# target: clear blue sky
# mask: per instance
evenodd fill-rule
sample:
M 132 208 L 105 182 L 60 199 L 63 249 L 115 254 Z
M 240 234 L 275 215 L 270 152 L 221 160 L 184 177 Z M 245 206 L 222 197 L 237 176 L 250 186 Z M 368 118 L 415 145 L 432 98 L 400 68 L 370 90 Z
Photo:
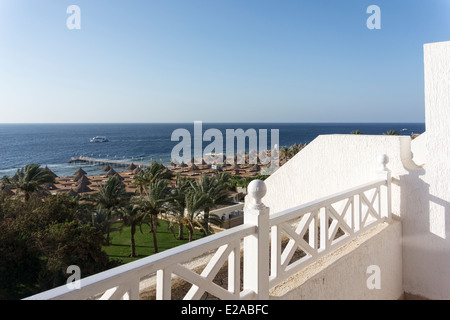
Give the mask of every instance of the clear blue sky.
M 100 0 L 0 0 L 0 123 L 16 122 L 191 122 L 196 120 L 222 122 L 424 122 L 423 43 L 450 40 L 450 0 L 327 0 L 132 0 L 128 1 Z M 70 30 L 66 27 L 67 7 L 74 4 L 81 8 L 81 30 Z M 381 8 L 381 30 L 370 30 L 366 27 L 367 7 L 374 4 Z

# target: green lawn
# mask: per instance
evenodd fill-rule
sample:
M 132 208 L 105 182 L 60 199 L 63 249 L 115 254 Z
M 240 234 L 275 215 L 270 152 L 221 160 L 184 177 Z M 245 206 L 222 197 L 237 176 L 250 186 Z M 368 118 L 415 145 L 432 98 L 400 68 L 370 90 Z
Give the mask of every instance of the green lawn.
M 129 257 L 131 250 L 131 236 L 130 227 L 125 227 L 120 231 L 113 232 L 110 234 L 111 240 L 111 246 L 104 246 L 103 249 L 108 255 L 111 260 L 120 260 L 124 263 L 126 263 L 154 254 L 153 237 L 148 225 L 143 225 L 142 232 L 138 226 L 135 236 L 136 252 L 138 256 L 133 258 Z M 188 242 L 188 240 L 177 240 L 167 227 L 167 222 L 163 220 L 159 220 L 159 224 L 157 232 L 158 248 L 160 252 L 180 245 Z M 194 236 L 194 240 L 201 238 L 201 233 L 197 232 Z M 188 232 L 184 227 L 185 239 L 188 239 Z

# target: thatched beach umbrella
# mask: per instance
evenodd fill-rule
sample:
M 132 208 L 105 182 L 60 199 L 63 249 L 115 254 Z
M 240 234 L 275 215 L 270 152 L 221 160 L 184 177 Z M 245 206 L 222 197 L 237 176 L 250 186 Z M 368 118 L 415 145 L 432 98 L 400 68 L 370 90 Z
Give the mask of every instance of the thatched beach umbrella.
M 221 157 L 218 156 L 220 155 L 210 154 L 205 154 L 205 156 L 206 157 L 202 158 L 202 165 L 210 165 L 214 163 L 214 162 L 221 161 Z
M 138 167 L 133 170 L 133 174 L 136 174 L 134 175 L 138 174 L 143 171 L 140 167 Z
M 252 166 L 250 170 L 251 171 L 260 171 L 260 166 L 256 164 Z
M 295 143 L 287 149 L 290 151 L 295 151 L 299 149 L 299 145 Z
M 46 166 L 43 170 L 47 171 L 48 172 L 54 177 L 56 177 L 54 178 L 58 177 L 53 171 L 48 168 L 48 166 Z
M 88 174 L 81 168 L 78 169 L 78 171 L 77 169 L 73 175 L 75 176 L 79 174 L 80 173 L 84 175 Z
M 132 170 L 136 169 L 136 165 L 133 164 L 135 163 L 131 163 L 127 168 L 127 170 L 134 171 Z
M 250 163 L 255 163 L 255 165 L 258 161 L 258 154 L 255 149 L 251 149 L 249 152 L 248 156 L 247 163 L 252 164 Z
M 84 176 L 86 175 L 81 172 L 79 172 L 74 176 L 73 180 L 76 181 L 78 181 Z
M 86 175 L 84 175 L 76 182 L 80 183 L 84 183 L 86 185 L 91 185 L 91 183 L 89 179 Z
M 204 167 L 209 169 L 210 167 L 211 169 L 211 164 L 207 163 L 203 165 L 205 166 Z
M 69 192 L 67 193 L 71 196 L 74 197 L 78 197 L 78 193 L 71 188 Z
M 106 176 L 110 177 L 115 175 L 117 173 L 112 167 L 106 174 Z
M 113 176 L 117 177 L 120 181 L 123 181 L 124 179 L 120 174 L 116 172 Z
M 188 167 L 188 165 L 183 162 L 180 164 L 181 169 L 182 168 Z
M 108 164 L 102 169 L 103 172 L 107 172 L 113 168 Z
M 47 190 L 54 190 L 59 189 L 52 183 L 48 183 L 46 184 L 45 184 L 44 188 Z
M 193 163 L 192 162 L 189 166 L 189 169 L 196 171 L 200 169 Z
M 87 186 L 85 182 L 81 181 L 77 187 L 76 187 L 75 191 L 77 194 L 82 193 L 89 192 L 93 190 L 91 189 Z

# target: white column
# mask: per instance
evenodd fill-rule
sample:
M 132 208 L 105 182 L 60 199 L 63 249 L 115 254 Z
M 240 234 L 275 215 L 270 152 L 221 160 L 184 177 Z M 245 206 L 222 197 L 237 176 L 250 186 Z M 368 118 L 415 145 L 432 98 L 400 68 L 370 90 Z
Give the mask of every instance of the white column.
M 171 300 L 171 279 L 172 273 L 170 268 L 165 268 L 167 269 L 162 269 L 157 271 L 157 278 L 156 295 L 156 299 L 159 300 Z
M 266 186 L 264 182 L 260 180 L 253 180 L 248 187 L 248 194 L 245 199 L 244 218 L 244 224 L 251 224 L 256 226 L 256 233 L 244 239 L 243 289 L 255 291 L 257 299 L 266 300 L 269 298 L 269 208 L 264 205 L 261 200 L 266 193 Z

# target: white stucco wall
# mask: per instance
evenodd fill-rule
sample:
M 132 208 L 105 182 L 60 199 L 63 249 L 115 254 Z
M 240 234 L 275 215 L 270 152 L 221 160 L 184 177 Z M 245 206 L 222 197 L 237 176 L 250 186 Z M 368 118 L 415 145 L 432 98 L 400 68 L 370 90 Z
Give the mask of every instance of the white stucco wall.
M 296 300 L 341 300 L 346 299 L 357 300 L 372 299 L 385 300 L 389 299 L 394 300 L 403 297 L 402 276 L 402 253 L 401 224 L 398 220 L 390 224 L 382 224 L 351 242 L 341 249 L 296 274 L 271 290 L 271 299 Z
M 411 138 L 407 136 L 394 136 L 352 135 L 321 135 L 266 180 L 267 192 L 263 200 L 273 213 L 372 181 L 377 178 L 378 163 L 377 156 L 381 154 L 387 154 L 389 158 L 388 167 L 391 171 L 394 181 L 392 186 L 393 212 L 400 220 L 403 209 L 401 188 L 410 181 L 403 179 L 412 171 L 421 168 L 412 161 Z M 326 259 L 320 264 L 313 265 L 310 272 L 301 271 L 283 286 L 276 289 L 272 296 L 284 299 L 399 299 L 403 293 L 402 233 L 400 221 L 396 221 L 395 225 L 389 226 L 372 238 L 373 234 L 358 238 L 344 250 L 339 251 L 340 258 L 333 260 L 334 255 Z M 367 269 L 371 265 L 378 265 L 382 273 L 382 290 L 369 290 L 366 285 Z
M 450 299 L 450 150 L 449 146 L 450 132 L 450 42 L 428 44 L 424 46 L 425 83 L 426 146 L 425 155 L 426 161 L 422 170 L 413 172 L 404 177 L 406 187 L 402 190 L 404 199 L 403 232 L 404 286 L 405 292 L 433 299 Z
M 427 161 L 426 160 L 427 153 L 426 144 L 426 139 L 427 133 L 425 132 L 419 136 L 413 140 L 412 139 L 411 146 L 411 150 L 413 154 L 413 161 L 416 163 L 420 165 L 424 165 Z
M 393 136 L 349 135 L 323 135 L 318 137 L 265 181 L 267 186 L 267 194 L 262 200 L 270 209 L 272 213 L 287 209 L 331 194 L 369 182 L 377 178 L 377 170 L 379 166 L 377 162 L 377 155 L 386 154 L 390 157 L 387 167 L 391 170 L 394 180 L 393 189 L 393 210 L 396 215 L 400 215 L 400 207 L 399 178 L 408 172 L 407 167 L 418 168 L 411 159 L 410 136 Z

